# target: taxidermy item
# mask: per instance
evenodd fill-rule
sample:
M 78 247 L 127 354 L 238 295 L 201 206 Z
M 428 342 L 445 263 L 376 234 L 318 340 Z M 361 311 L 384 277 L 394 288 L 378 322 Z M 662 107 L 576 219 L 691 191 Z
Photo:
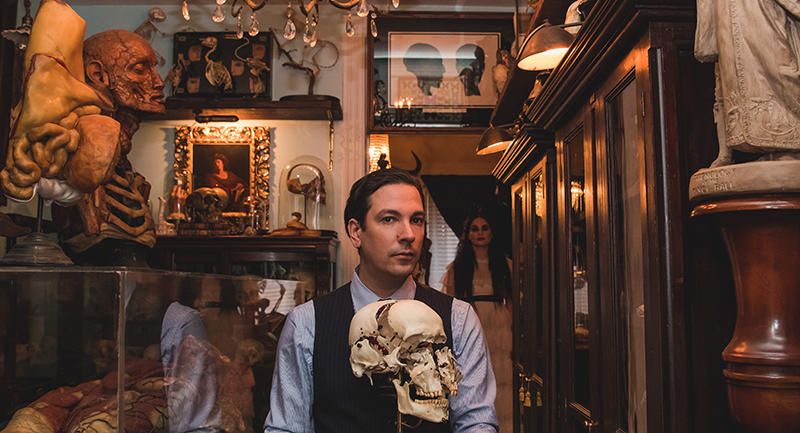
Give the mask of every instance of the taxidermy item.
M 496 92 L 498 96 L 501 95 L 507 81 L 510 69 L 511 69 L 511 57 L 509 51 L 501 48 L 497 50 L 496 57 L 497 62 L 492 68 L 492 74 Z
M 177 89 L 181 84 L 185 76 L 188 69 L 188 64 L 183 53 L 179 53 L 178 58 L 175 64 L 169 70 L 166 78 L 167 82 L 171 85 L 171 92 L 173 96 Z
M 451 350 L 445 344 L 447 339 L 441 319 L 437 313 L 424 303 L 416 300 L 380 301 L 366 305 L 354 315 L 349 327 L 350 363 L 354 375 L 359 378 L 366 375 L 372 383 L 372 374 L 390 374 L 397 394 L 398 411 L 403 414 L 411 415 L 437 424 L 448 421 L 449 397 L 458 394 L 458 384 L 462 377 Z
M 223 90 L 229 90 L 233 88 L 233 84 L 231 75 L 227 68 L 219 61 L 213 61 L 210 57 L 217 49 L 218 45 L 218 41 L 216 37 L 210 36 L 205 38 L 201 42 L 202 45 L 211 49 L 205 54 L 206 65 L 205 74 L 206 79 L 212 86 L 220 88 Z
M 23 51 L 26 49 L 30 37 L 33 20 L 30 13 L 31 5 L 31 0 L 24 0 L 24 5 L 25 13 L 21 20 L 21 24 L 17 28 L 4 30 L 2 32 L 2 36 L 14 43 L 18 50 Z
M 325 204 L 326 202 L 325 181 L 321 171 L 315 167 L 309 164 L 297 164 L 288 171 L 287 176 L 287 187 L 289 191 L 295 194 L 302 195 L 306 200 L 310 200 L 318 203 Z M 297 168 L 303 166 L 311 167 L 316 175 L 308 183 L 302 183 L 298 177 L 292 177 L 292 172 Z
M 262 73 L 271 69 L 264 61 L 251 57 L 244 58 L 239 54 L 241 49 L 246 47 L 252 43 L 249 39 L 245 39 L 245 41 L 238 47 L 234 51 L 234 56 L 245 64 L 247 65 L 249 73 L 249 89 L 251 94 L 255 97 L 265 93 L 266 91 L 266 85 L 262 77 Z
M 148 19 L 138 26 L 133 32 L 141 36 L 148 41 L 152 41 L 155 34 L 162 36 L 166 36 L 166 34 L 158 29 L 154 23 L 162 22 L 166 20 L 166 13 L 160 7 L 154 7 L 148 10 Z M 167 61 L 157 52 L 159 66 L 164 65 Z
M 283 63 L 283 66 L 303 71 L 309 79 L 307 94 L 312 96 L 316 80 L 316 78 L 322 69 L 328 69 L 332 68 L 338 63 L 339 55 L 338 47 L 331 42 L 324 40 L 317 40 L 317 43 L 312 47 L 304 47 L 299 61 L 291 54 L 293 50 L 287 50 L 280 42 L 277 37 L 277 30 L 271 28 L 271 34 L 280 54 L 286 57 L 287 61 Z M 328 56 L 332 58 L 327 61 L 321 60 L 324 56 Z
M 113 100 L 85 83 L 82 45 L 85 23 L 67 4 L 56 0 L 42 2 L 33 27 L 23 65 L 23 97 L 12 112 L 12 131 L 5 166 L 0 175 L 0 181 L 7 196 L 15 200 L 29 201 L 38 190 L 44 199 L 73 204 L 84 192 L 89 192 L 108 179 L 119 155 L 117 139 L 120 129 L 119 122 L 100 113 L 112 110 Z

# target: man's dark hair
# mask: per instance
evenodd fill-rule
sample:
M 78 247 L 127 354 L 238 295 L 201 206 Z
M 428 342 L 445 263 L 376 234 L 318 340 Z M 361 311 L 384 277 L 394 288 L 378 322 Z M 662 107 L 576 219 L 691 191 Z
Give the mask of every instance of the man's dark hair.
M 419 193 L 422 202 L 424 207 L 424 196 L 422 186 L 418 179 L 403 169 L 388 168 L 375 171 L 366 175 L 355 182 L 351 188 L 344 212 L 344 222 L 346 231 L 350 219 L 355 219 L 359 224 L 362 229 L 366 228 L 366 215 L 372 204 L 370 200 L 373 193 L 383 186 L 394 184 L 406 184 L 415 187 Z

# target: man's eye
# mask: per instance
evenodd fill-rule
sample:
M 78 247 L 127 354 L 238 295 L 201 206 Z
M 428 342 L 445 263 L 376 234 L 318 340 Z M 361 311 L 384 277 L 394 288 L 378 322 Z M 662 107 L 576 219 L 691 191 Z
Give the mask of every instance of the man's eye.
M 382 220 L 383 222 L 388 223 L 395 221 L 395 217 L 391 216 L 386 216 L 382 218 Z
M 415 217 L 413 218 L 412 219 L 412 223 L 418 225 L 424 224 L 424 218 L 422 217 Z

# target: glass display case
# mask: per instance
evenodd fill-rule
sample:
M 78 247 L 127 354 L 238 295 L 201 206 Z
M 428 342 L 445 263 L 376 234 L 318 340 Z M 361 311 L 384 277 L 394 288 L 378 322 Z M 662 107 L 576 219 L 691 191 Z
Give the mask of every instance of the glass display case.
M 183 432 L 195 430 L 247 433 L 261 430 L 269 407 L 269 395 L 277 341 L 285 315 L 291 307 L 285 300 L 293 298 L 293 287 L 279 280 L 124 268 L 8 268 L 0 268 L 0 429 L 3 433 L 110 432 Z

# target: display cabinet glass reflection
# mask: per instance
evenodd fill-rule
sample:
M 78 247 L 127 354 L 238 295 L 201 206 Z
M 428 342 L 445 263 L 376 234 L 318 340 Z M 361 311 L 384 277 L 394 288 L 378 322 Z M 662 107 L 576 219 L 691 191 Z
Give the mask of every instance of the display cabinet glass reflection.
M 266 418 L 277 337 L 291 303 L 281 301 L 291 290 L 282 282 L 258 278 L 191 274 L 171 272 L 94 269 L 47 270 L 8 268 L 0 270 L 0 298 L 13 302 L 13 315 L 4 315 L 0 327 L 4 364 L 0 402 L 0 429 L 5 433 L 16 433 L 48 423 L 45 433 L 60 431 L 124 431 L 140 433 L 190 431 L 204 425 L 219 431 L 245 433 L 259 430 Z M 120 410 L 117 401 L 126 402 Z

